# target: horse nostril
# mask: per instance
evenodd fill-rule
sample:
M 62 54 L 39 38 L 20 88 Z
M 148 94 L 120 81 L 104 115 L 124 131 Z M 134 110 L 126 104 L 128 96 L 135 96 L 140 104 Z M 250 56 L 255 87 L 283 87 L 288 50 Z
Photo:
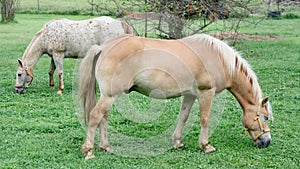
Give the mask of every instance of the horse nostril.
M 19 78 L 20 76 L 21 78 L 22 74 L 17 74 Z
M 255 144 L 258 148 L 267 148 L 270 144 L 271 140 L 269 139 L 260 139 L 256 141 Z
M 269 139 L 266 143 L 266 147 L 268 147 L 270 145 L 270 141 Z
M 262 148 L 263 147 L 263 143 L 261 141 L 258 145 L 257 143 L 258 148 Z

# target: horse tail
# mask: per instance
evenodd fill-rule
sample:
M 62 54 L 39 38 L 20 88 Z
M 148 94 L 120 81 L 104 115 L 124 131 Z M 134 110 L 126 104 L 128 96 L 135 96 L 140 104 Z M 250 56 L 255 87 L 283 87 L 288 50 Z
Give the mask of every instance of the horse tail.
M 101 53 L 101 49 L 99 45 L 95 45 L 91 47 L 82 61 L 79 68 L 79 94 L 84 110 L 84 116 L 85 124 L 87 124 L 89 117 L 89 115 L 93 108 L 95 107 L 96 103 L 96 87 L 95 68 L 96 64 L 99 57 Z
M 133 34 L 133 28 L 127 23 L 123 21 L 121 21 L 122 26 L 124 30 L 124 33 L 127 34 Z

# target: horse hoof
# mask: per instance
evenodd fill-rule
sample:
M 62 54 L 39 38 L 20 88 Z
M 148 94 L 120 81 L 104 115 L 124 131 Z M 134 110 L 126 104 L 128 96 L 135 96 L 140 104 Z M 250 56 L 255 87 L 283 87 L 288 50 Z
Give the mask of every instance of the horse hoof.
M 175 142 L 174 140 L 173 147 L 176 148 L 180 148 L 184 146 L 184 145 L 180 140 L 176 140 Z
M 105 147 L 99 147 L 99 151 L 104 152 L 112 153 L 113 151 L 109 146 L 107 147 L 103 148 Z
M 201 146 L 201 150 L 205 153 L 210 153 L 216 151 L 216 150 L 212 145 L 208 143 L 209 144 L 203 145 Z
M 57 94 L 62 94 L 62 92 L 63 91 L 59 90 L 58 89 Z
M 95 156 L 92 150 L 88 151 L 86 156 L 85 159 L 85 160 L 89 160 L 90 159 L 95 158 Z

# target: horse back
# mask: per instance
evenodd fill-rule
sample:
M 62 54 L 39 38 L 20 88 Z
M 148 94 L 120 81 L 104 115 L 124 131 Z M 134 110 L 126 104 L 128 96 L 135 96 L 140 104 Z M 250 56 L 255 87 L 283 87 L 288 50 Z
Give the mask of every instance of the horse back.
M 64 52 L 66 57 L 70 56 L 71 57 L 77 56 L 84 57 L 87 51 L 91 46 L 95 44 L 100 45 L 105 41 L 119 35 L 124 34 L 124 25 L 119 21 L 109 17 L 99 17 L 95 18 L 86 20 L 76 21 L 65 19 L 59 19 L 53 20 L 49 22 L 44 26 L 43 30 L 44 46 L 46 46 L 48 53 L 52 54 L 55 51 L 60 52 Z

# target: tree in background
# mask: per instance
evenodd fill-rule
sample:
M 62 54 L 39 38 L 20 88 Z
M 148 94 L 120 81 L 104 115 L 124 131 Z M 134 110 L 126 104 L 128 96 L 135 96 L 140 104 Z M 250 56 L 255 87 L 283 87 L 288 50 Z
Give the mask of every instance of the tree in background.
M 259 9 L 258 5 L 265 2 L 262 0 L 189 0 L 146 0 L 142 1 L 132 0 L 89 0 L 93 10 L 97 11 L 102 14 L 106 11 L 108 15 L 121 17 L 134 28 L 137 35 L 147 36 L 151 33 L 155 32 L 155 34 L 164 38 L 176 39 L 191 35 L 196 33 L 200 33 L 214 22 L 217 20 L 224 20 L 233 17 L 237 19 L 237 23 L 231 25 L 232 29 L 236 31 L 239 27 L 240 22 L 254 12 L 255 9 Z M 141 29 L 142 25 L 144 29 Z
M 227 8 L 224 4 L 226 0 L 204 0 L 200 1 L 198 0 L 191 1 L 193 0 L 180 0 L 176 1 L 170 0 L 148 0 L 147 5 L 154 8 L 153 12 L 154 11 L 158 12 L 162 16 L 159 20 L 158 25 L 156 29 L 162 33 L 167 35 L 169 38 L 176 39 L 181 38 L 185 36 L 193 34 L 198 33 L 211 24 L 214 20 L 219 19 L 227 19 L 229 16 L 229 12 Z M 199 23 L 199 18 L 203 19 L 201 24 L 195 27 L 195 23 Z
M 15 19 L 16 6 L 19 4 L 19 0 L 0 0 L 1 6 L 1 22 L 4 23 L 15 21 L 14 19 Z

